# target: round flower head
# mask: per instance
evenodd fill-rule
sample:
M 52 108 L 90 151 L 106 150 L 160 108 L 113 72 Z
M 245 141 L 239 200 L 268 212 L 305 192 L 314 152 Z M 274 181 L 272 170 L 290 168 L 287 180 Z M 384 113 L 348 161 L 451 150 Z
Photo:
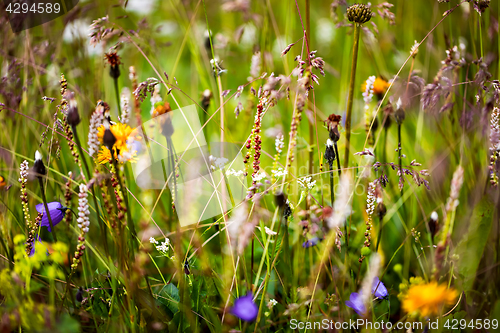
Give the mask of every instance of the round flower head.
M 65 217 L 65 213 L 68 208 L 64 207 L 60 202 L 51 202 L 47 204 L 50 216 L 52 220 L 53 226 L 57 225 Z M 39 203 L 41 204 L 36 205 L 36 209 L 38 212 L 43 214 L 41 222 L 41 226 L 46 226 L 49 232 L 52 232 L 50 225 L 48 217 L 45 213 L 45 208 L 43 203 Z
M 380 280 L 378 277 L 375 277 L 374 282 L 373 280 L 372 292 L 376 298 L 383 299 L 387 297 L 388 296 L 388 292 L 386 287 L 385 286 Z
M 372 13 L 371 9 L 367 6 L 363 4 L 355 4 L 347 8 L 347 17 L 349 21 L 354 22 L 359 24 L 363 24 L 367 22 L 371 19 L 372 15 Z
M 350 300 L 345 302 L 345 305 L 351 308 L 357 313 L 361 316 L 364 316 L 366 312 L 366 308 L 363 302 L 361 295 L 357 293 L 351 293 L 350 298 Z
M 253 301 L 252 297 L 252 293 L 248 293 L 247 295 L 239 298 L 235 300 L 234 305 L 231 310 L 231 313 L 242 320 L 247 321 L 251 321 L 255 320 L 258 314 L 258 307 Z

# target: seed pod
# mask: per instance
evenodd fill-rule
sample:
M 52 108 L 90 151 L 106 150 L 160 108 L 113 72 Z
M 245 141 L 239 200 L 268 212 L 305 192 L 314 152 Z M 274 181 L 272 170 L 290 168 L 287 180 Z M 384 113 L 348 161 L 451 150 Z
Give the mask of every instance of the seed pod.
M 367 22 L 371 19 L 372 15 L 372 13 L 371 9 L 367 6 L 363 4 L 356 4 L 347 8 L 347 17 L 349 21 L 354 22 L 359 24 L 363 24 Z

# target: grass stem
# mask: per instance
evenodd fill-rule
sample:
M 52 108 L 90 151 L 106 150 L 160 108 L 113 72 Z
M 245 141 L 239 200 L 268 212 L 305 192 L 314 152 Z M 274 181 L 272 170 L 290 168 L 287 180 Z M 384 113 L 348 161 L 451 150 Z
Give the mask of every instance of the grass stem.
M 351 121 L 353 104 L 354 96 L 354 90 L 355 84 L 357 63 L 359 44 L 360 31 L 361 29 L 360 25 L 354 22 L 353 47 L 353 51 L 352 58 L 350 79 L 349 88 L 349 92 L 347 106 L 345 127 L 346 125 L 346 142 L 344 160 L 344 168 L 347 168 L 349 164 L 350 142 L 351 130 Z

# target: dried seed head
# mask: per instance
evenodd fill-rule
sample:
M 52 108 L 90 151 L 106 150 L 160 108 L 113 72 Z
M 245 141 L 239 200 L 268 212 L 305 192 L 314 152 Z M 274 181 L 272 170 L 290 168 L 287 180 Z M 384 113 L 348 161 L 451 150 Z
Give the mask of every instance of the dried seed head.
M 367 5 L 361 4 L 355 4 L 347 8 L 347 17 L 349 21 L 360 24 L 363 24 L 367 22 L 371 19 L 372 15 L 373 14 L 371 10 Z
M 120 71 L 119 66 L 121 63 L 120 57 L 117 55 L 116 51 L 112 51 L 108 53 L 105 53 L 105 59 L 110 65 L 110 71 L 109 73 L 112 78 L 117 79 L 120 75 Z
M 335 142 L 337 142 L 340 138 L 340 134 L 338 128 L 338 126 L 341 120 L 341 115 L 331 114 L 325 121 L 325 125 L 326 125 L 329 132 L 330 139 Z

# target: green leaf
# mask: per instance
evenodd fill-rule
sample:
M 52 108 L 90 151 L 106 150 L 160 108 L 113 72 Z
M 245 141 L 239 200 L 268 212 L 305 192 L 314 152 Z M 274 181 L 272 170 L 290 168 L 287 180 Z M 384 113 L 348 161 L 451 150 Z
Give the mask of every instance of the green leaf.
M 458 267 L 459 281 L 462 290 L 467 291 L 472 290 L 477 271 L 488 239 L 492 225 L 492 217 L 495 206 L 485 196 L 475 208 L 471 218 L 468 232 L 458 245 L 455 252 L 459 255 Z
M 163 305 L 165 309 L 169 311 L 171 316 L 172 316 L 179 311 L 178 304 L 180 300 L 179 291 L 177 287 L 173 284 L 169 283 L 162 288 L 158 295 L 157 301 L 162 305 Z

